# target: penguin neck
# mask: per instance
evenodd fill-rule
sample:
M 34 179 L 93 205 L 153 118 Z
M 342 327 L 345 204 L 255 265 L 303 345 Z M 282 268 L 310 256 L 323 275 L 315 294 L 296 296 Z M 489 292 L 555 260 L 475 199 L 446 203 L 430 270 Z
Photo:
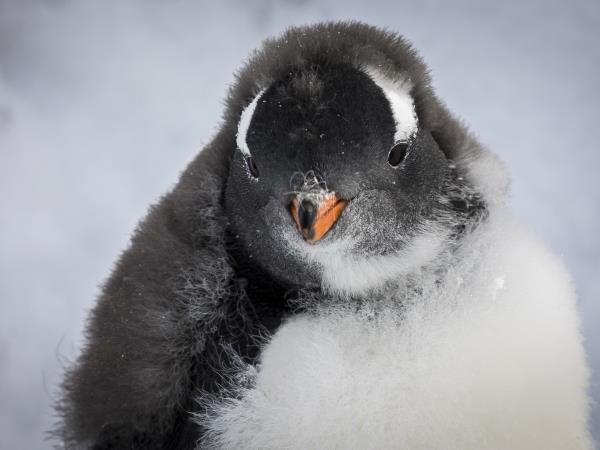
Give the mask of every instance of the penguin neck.
M 258 265 L 254 259 L 250 257 L 242 245 L 236 240 L 232 231 L 228 229 L 226 233 L 226 246 L 236 278 L 248 298 L 252 311 L 247 312 L 257 327 L 272 333 L 278 328 L 281 322 L 291 311 L 289 299 L 295 295 L 295 291 L 291 286 L 287 286 L 274 278 Z
M 449 227 L 446 235 L 436 252 L 422 262 L 423 264 L 415 266 L 397 276 L 388 279 L 374 287 L 362 290 L 350 291 L 344 291 L 337 288 L 331 289 L 325 285 L 321 292 L 316 293 L 311 290 L 302 290 L 297 298 L 293 302 L 298 309 L 317 310 L 328 306 L 347 308 L 403 308 L 416 300 L 432 296 L 437 296 L 441 290 L 445 289 L 452 272 L 458 266 L 469 272 L 465 267 L 469 265 L 471 258 L 470 250 L 481 240 L 477 238 L 487 222 L 487 215 L 480 220 L 470 223 L 463 223 L 460 229 Z M 394 257 L 411 259 L 410 255 L 399 254 Z M 469 253 L 465 256 L 465 245 Z

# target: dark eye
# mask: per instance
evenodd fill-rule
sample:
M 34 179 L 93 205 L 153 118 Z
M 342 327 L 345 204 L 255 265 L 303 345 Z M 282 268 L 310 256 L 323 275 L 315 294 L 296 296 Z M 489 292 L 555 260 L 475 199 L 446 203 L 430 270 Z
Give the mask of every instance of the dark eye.
M 405 158 L 407 154 L 408 148 L 408 142 L 398 142 L 392 147 L 388 156 L 388 163 L 393 167 L 397 167 Z
M 259 173 L 258 168 L 252 156 L 247 156 L 246 158 L 246 162 L 249 170 L 251 174 L 254 178 L 258 178 L 259 177 Z

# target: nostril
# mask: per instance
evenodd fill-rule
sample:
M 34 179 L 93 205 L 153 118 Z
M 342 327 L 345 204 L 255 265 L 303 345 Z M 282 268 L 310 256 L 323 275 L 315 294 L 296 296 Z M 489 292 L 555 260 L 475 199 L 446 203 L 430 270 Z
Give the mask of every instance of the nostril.
M 298 210 L 298 216 L 300 227 L 303 229 L 307 229 L 311 228 L 315 220 L 317 213 L 318 208 L 311 200 L 305 199 L 300 203 Z

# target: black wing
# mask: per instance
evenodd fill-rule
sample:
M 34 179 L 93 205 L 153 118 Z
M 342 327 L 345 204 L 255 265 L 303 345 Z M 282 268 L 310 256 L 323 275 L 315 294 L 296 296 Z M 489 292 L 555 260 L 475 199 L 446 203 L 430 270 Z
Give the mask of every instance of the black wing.
M 222 198 L 227 172 L 229 150 L 233 144 L 222 132 L 189 166 L 174 189 L 153 206 L 134 234 L 129 248 L 122 254 L 89 318 L 85 348 L 74 366 L 68 370 L 63 385 L 63 397 L 57 407 L 61 422 L 55 434 L 67 448 L 190 448 L 198 438 L 198 430 L 189 420 L 189 412 L 194 409 L 193 394 L 196 388 L 211 390 L 217 384 L 209 353 L 218 354 L 218 342 L 230 327 L 227 322 L 236 321 L 235 330 L 243 329 L 239 303 L 246 299 L 226 249 L 226 225 Z

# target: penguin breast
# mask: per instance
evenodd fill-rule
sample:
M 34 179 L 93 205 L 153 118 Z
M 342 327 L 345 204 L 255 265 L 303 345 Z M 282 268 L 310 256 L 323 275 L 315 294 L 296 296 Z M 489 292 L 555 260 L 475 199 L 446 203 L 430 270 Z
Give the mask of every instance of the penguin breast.
M 442 283 L 433 283 L 411 298 L 397 291 L 381 304 L 366 302 L 364 307 L 331 306 L 293 317 L 278 330 L 263 349 L 259 366 L 246 368 L 246 381 L 230 398 L 215 402 L 205 424 L 213 446 L 225 448 L 358 448 L 544 449 L 592 448 L 586 429 L 586 363 L 580 344 L 572 290 L 562 267 L 533 239 L 506 225 L 471 238 L 466 244 L 470 256 L 451 266 Z M 524 267 L 538 268 L 527 276 Z

